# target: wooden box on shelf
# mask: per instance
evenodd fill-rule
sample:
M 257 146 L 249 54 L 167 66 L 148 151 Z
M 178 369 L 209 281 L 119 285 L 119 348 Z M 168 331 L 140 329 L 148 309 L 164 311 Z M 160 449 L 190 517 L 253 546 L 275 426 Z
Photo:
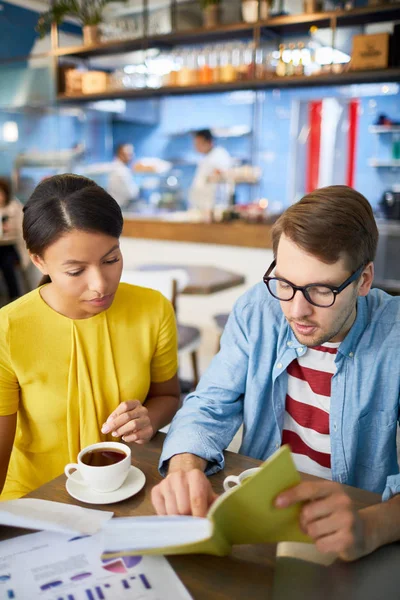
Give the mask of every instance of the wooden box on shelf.
M 69 68 L 64 71 L 65 91 L 66 95 L 75 95 L 82 94 L 82 80 L 83 72 L 75 68 Z
M 108 88 L 108 73 L 101 71 L 88 71 L 83 73 L 82 84 L 82 94 L 93 94 L 106 92 Z
M 374 69 L 387 68 L 389 61 L 389 43 L 390 37 L 389 33 L 376 33 L 378 34 L 354 35 L 353 38 L 353 43 L 352 56 L 350 66 L 351 70 L 357 70 Z

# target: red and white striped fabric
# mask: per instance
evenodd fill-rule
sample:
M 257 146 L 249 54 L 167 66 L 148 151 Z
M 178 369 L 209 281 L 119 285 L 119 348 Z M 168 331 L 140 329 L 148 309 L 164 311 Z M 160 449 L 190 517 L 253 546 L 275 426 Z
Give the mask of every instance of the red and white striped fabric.
M 331 480 L 331 450 L 329 424 L 329 419 L 331 392 L 331 380 L 336 371 L 335 359 L 340 343 L 326 343 L 320 346 L 309 348 L 303 356 L 294 360 L 287 368 L 288 378 L 288 383 L 282 439 L 282 444 L 290 444 L 296 466 L 299 471 L 319 476 Z

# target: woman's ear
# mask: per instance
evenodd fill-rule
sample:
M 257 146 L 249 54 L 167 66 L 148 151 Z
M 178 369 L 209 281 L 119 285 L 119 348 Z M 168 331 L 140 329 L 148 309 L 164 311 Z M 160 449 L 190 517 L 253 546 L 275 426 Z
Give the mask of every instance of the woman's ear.
M 374 264 L 371 262 L 366 265 L 363 271 L 360 279 L 360 283 L 358 291 L 358 296 L 366 296 L 369 292 L 371 288 L 373 282 L 374 276 Z
M 29 256 L 33 264 L 40 270 L 43 275 L 48 275 L 48 271 L 47 269 L 44 261 L 39 255 L 29 252 Z

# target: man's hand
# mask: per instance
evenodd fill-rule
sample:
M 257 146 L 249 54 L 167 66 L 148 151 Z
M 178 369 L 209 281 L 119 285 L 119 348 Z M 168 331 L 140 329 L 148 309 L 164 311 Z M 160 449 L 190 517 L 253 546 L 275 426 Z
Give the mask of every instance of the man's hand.
M 153 505 L 158 515 L 192 515 L 196 517 L 205 517 L 209 508 L 218 496 L 213 491 L 209 480 L 201 469 L 196 468 L 188 471 L 180 470 L 174 471 L 167 476 L 163 481 L 153 488 L 151 496 Z
M 360 514 L 353 505 L 352 501 L 340 484 L 329 481 L 317 482 L 304 482 L 280 494 L 275 501 L 275 505 L 280 508 L 287 507 L 299 502 L 304 502 L 300 515 L 300 525 L 303 532 L 311 537 L 314 541 L 318 550 L 323 553 L 335 553 L 342 559 L 348 561 L 355 560 L 371 552 L 374 548 L 368 547 L 364 520 Z
M 101 431 L 105 434 L 110 433 L 115 437 L 121 437 L 126 442 L 134 442 L 138 444 L 144 444 L 151 440 L 155 432 L 151 423 L 147 408 L 141 404 L 138 400 L 132 400 L 120 404 L 117 408 L 108 418 L 102 427 Z

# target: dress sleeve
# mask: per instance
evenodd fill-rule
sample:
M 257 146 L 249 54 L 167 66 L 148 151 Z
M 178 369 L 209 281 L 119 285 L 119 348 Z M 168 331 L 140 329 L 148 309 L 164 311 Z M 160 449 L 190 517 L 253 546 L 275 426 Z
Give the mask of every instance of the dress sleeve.
M 9 350 L 8 335 L 8 322 L 4 318 L 0 318 L 0 416 L 7 416 L 15 413 L 18 411 L 19 399 L 19 386 L 17 378 L 12 366 Z
M 161 305 L 160 310 L 161 314 L 160 325 L 156 347 L 151 363 L 151 381 L 155 383 L 159 383 L 170 380 L 177 372 L 178 364 L 178 352 L 177 329 L 174 310 L 170 302 L 164 296 L 160 295 L 161 299 Z

